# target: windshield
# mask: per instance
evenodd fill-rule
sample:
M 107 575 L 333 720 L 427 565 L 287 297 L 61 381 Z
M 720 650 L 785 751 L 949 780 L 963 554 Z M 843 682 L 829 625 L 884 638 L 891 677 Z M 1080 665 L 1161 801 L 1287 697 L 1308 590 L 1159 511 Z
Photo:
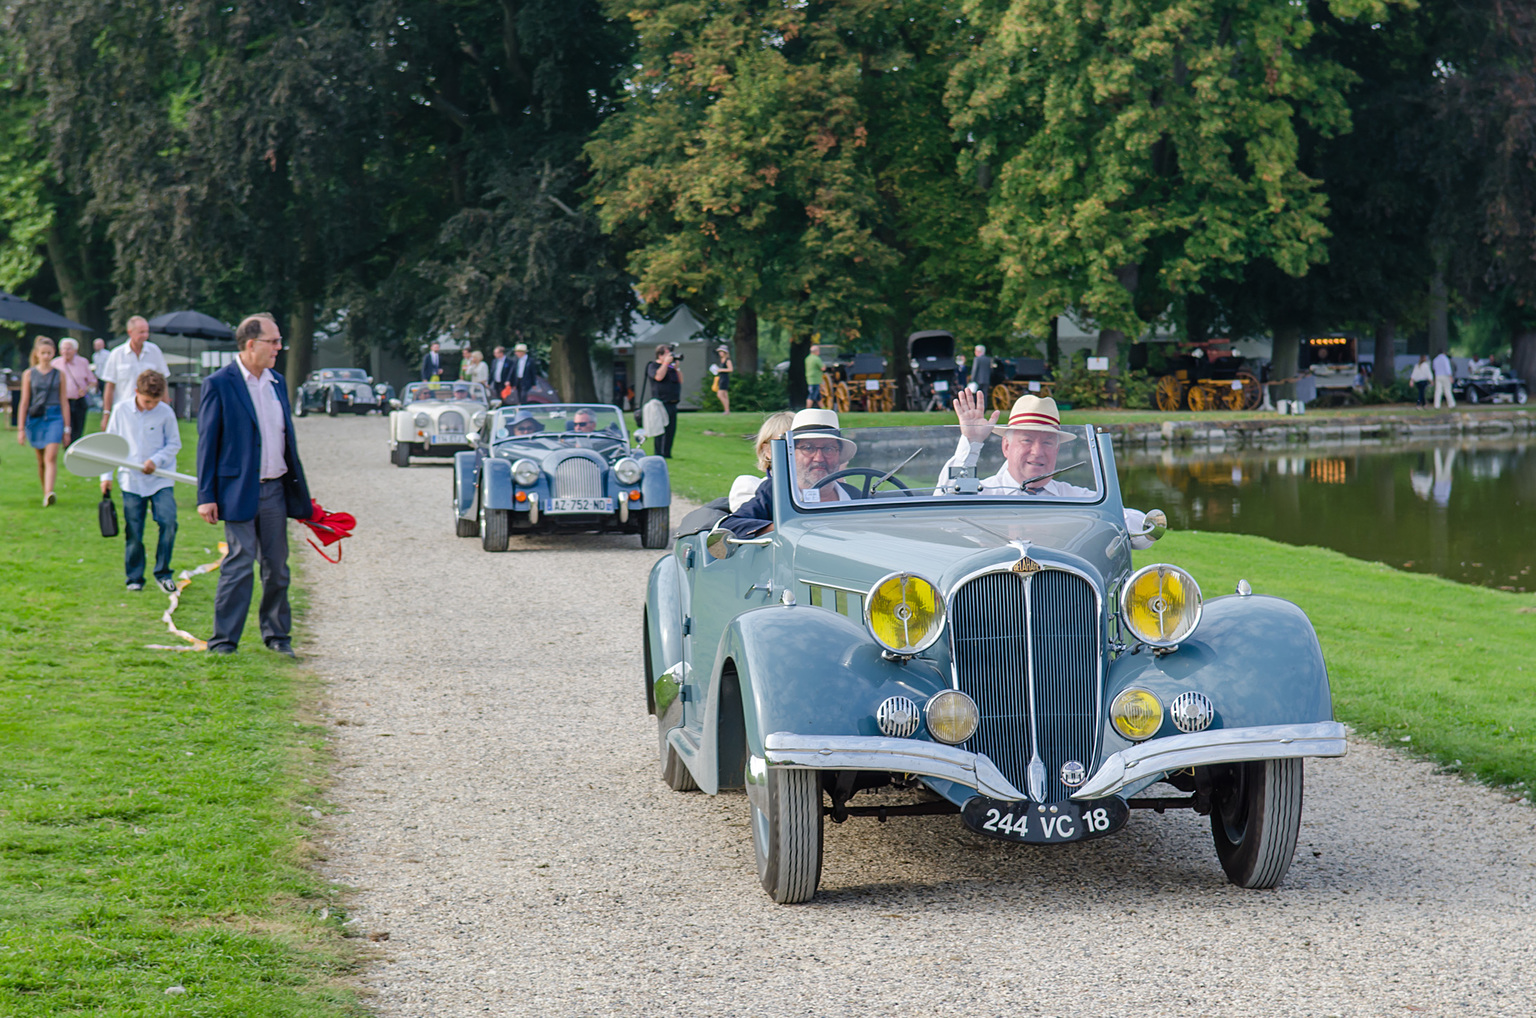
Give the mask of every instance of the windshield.
M 367 373 L 361 369 L 329 369 L 319 373 L 319 379 L 326 380 L 367 381 Z
M 477 382 L 418 382 L 409 384 L 406 389 L 404 401 L 408 403 L 417 402 L 475 402 L 486 405 L 489 400 L 485 387 Z
M 1102 466 L 1091 426 L 1065 426 L 1058 429 L 998 429 L 978 444 L 963 439 L 957 425 L 901 428 L 844 428 L 839 432 L 805 433 L 789 439 L 789 456 L 797 476 L 792 488 L 798 507 L 821 507 L 850 500 L 1006 499 L 1011 501 L 1096 502 L 1103 498 Z
M 532 405 L 519 407 L 504 407 L 499 410 L 494 423 L 491 437 L 493 442 L 515 442 L 533 448 L 554 448 L 560 446 L 582 445 L 587 447 L 612 446 L 627 448 L 628 443 L 622 415 L 615 407 L 607 405 Z

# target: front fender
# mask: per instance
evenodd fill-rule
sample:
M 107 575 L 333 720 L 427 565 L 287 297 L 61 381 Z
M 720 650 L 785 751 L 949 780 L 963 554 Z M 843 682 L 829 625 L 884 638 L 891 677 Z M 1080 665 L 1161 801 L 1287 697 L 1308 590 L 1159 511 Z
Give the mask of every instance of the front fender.
M 472 451 L 457 452 L 454 457 L 454 492 L 456 513 L 461 518 L 468 519 L 475 515 L 475 486 L 477 475 L 477 454 Z
M 514 505 L 514 489 L 512 473 L 512 465 L 508 460 L 497 458 L 485 458 L 481 468 L 481 481 L 482 489 L 480 495 L 485 508 L 504 509 L 512 509 Z
M 1154 739 L 1181 734 L 1167 714 L 1173 698 L 1186 691 L 1203 692 L 1211 701 L 1216 713 L 1209 730 L 1320 723 L 1333 720 L 1331 690 L 1320 645 L 1309 619 L 1298 606 L 1277 597 L 1252 595 L 1219 597 L 1204 603 L 1201 621 L 1193 636 L 1172 653 L 1156 656 L 1148 650 L 1122 656 L 1109 668 L 1105 688 L 1105 709 L 1119 692 L 1134 685 L 1152 691 L 1164 705 L 1164 723 Z M 1134 745 L 1105 724 L 1100 759 Z
M 807 605 L 770 605 L 738 615 L 723 633 L 704 712 L 704 736 L 694 774 L 706 792 L 741 784 L 745 753 L 763 756 L 766 735 L 787 731 L 802 735 L 880 736 L 875 713 L 882 700 L 895 695 L 908 696 L 921 707 L 932 695 L 950 684 L 933 663 L 917 658 L 904 664 L 883 659 L 879 648 L 860 625 L 835 612 Z
M 659 456 L 645 456 L 640 459 L 642 474 L 640 484 L 642 503 L 638 508 L 656 508 L 670 505 L 671 500 L 670 481 L 665 459 Z
M 650 673 L 654 679 L 680 663 L 683 657 L 682 608 L 680 585 L 682 579 L 680 567 L 675 555 L 665 555 L 652 566 L 648 581 L 646 607 L 647 622 L 650 628 Z M 655 704 L 662 712 L 671 703 Z M 653 695 L 647 698 L 652 704 L 656 703 Z

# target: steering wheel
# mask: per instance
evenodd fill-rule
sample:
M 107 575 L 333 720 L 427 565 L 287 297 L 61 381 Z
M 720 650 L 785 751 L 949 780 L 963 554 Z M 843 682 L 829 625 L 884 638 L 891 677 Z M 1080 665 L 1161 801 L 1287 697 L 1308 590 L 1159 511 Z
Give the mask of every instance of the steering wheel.
M 915 497 L 916 491 L 910 488 L 893 475 L 886 477 L 884 471 L 867 468 L 847 468 L 828 475 L 821 480 L 817 487 L 851 476 L 862 476 L 864 480 L 859 498 L 868 499 L 872 497 L 873 489 L 877 489 L 881 484 L 888 483 L 901 491 L 907 497 Z

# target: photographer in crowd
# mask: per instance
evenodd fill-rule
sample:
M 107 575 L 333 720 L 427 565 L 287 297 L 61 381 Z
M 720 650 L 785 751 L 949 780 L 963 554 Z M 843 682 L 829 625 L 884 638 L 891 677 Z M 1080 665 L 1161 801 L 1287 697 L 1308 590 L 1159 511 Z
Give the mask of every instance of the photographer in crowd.
M 672 346 L 663 344 L 655 347 L 655 359 L 645 366 L 645 377 L 651 388 L 651 396 L 662 403 L 667 415 L 667 423 L 665 429 L 655 436 L 655 454 L 667 458 L 671 457 L 677 422 L 678 405 L 681 396 L 682 376 L 677 364 L 681 358 L 675 355 Z

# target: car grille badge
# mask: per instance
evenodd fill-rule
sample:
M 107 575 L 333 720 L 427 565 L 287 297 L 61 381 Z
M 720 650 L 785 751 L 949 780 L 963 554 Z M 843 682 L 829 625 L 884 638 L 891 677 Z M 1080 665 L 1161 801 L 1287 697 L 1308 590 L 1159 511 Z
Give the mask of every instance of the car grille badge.
M 1086 769 L 1083 764 L 1075 760 L 1067 760 L 1060 769 L 1060 779 L 1063 784 L 1071 788 L 1075 788 L 1083 784 L 1087 776 Z

